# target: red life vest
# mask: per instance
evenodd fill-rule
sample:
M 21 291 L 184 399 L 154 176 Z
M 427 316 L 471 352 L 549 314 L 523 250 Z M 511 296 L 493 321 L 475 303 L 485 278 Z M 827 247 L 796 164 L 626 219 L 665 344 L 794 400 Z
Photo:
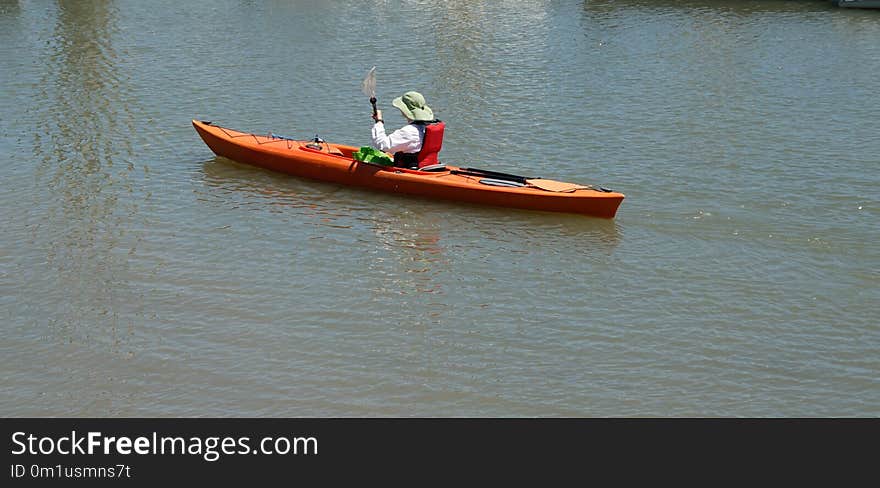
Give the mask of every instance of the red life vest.
M 438 154 L 442 147 L 442 142 L 445 126 L 444 122 L 438 120 L 433 122 L 424 124 L 425 131 L 421 149 L 417 154 L 418 168 L 439 164 Z

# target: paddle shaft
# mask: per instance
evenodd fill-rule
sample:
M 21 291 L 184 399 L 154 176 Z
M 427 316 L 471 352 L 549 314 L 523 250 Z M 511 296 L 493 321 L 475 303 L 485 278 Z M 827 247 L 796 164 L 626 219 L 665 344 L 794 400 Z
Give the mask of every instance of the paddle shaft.
M 534 178 L 493 171 L 485 170 L 474 168 L 468 168 L 464 167 L 452 171 L 453 174 L 459 174 L 473 176 L 480 176 L 497 179 L 512 181 L 525 184 L 527 179 L 534 179 Z
M 539 177 L 528 177 L 474 168 L 463 168 L 452 170 L 449 173 L 454 174 L 470 176 L 475 176 L 504 181 L 509 181 L 519 183 L 525 185 L 530 183 L 528 180 L 541 180 L 547 182 L 558 183 L 551 180 L 544 180 Z M 599 186 L 585 185 L 580 185 L 582 189 L 590 189 L 601 192 L 610 193 L 612 190 Z M 545 190 L 556 191 L 562 190 L 552 190 L 546 186 L 546 182 L 544 186 L 537 183 L 531 183 L 533 185 Z

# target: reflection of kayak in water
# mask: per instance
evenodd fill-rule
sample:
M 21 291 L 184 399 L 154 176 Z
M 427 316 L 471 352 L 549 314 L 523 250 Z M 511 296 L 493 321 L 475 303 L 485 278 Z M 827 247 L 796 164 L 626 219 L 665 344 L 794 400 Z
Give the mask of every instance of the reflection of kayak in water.
M 193 124 L 200 136 L 214 153 L 235 161 L 297 176 L 403 194 L 488 205 L 546 211 L 572 213 L 608 218 L 613 218 L 625 195 L 601 188 L 475 169 L 441 165 L 414 170 L 355 161 L 352 156 L 358 147 L 332 144 L 321 141 L 299 141 L 273 135 L 260 135 L 241 132 L 217 126 L 210 123 L 193 120 Z

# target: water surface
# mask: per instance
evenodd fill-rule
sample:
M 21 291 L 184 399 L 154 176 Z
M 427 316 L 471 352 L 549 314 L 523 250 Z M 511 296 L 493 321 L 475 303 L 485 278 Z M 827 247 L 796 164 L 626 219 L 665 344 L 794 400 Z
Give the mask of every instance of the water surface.
M 434 2 L 67 1 L 32 2 L 0 1 L 0 179 L 0 328 L 0 412 L 8 416 L 877 416 L 880 412 L 880 326 L 876 309 L 880 286 L 877 74 L 880 70 L 879 12 L 832 8 L 830 2 L 773 0 Z M 628 195 L 614 220 L 479 207 L 384 195 L 275 174 L 213 156 L 188 123 L 199 117 L 242 130 L 365 145 L 371 112 L 359 84 L 369 66 L 377 65 L 379 102 L 390 125 L 403 124 L 389 101 L 408 89 L 419 89 L 448 127 L 442 158 L 447 162 L 611 187 Z

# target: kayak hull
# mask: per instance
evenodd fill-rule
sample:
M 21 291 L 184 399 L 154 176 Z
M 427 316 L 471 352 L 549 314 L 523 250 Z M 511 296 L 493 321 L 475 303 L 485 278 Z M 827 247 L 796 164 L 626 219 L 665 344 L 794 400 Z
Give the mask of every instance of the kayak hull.
M 479 182 L 486 179 L 479 176 L 455 174 L 458 168 L 448 165 L 444 171 L 430 172 L 382 166 L 355 161 L 350 157 L 357 147 L 325 143 L 319 144 L 320 149 L 309 147 L 310 141 L 299 141 L 271 135 L 260 135 L 232 130 L 193 119 L 192 124 L 201 138 L 214 153 L 235 161 L 295 176 L 388 192 L 484 205 L 579 214 L 612 219 L 624 197 L 621 193 L 583 189 L 566 192 L 547 191 L 528 186 L 520 187 L 491 186 Z

